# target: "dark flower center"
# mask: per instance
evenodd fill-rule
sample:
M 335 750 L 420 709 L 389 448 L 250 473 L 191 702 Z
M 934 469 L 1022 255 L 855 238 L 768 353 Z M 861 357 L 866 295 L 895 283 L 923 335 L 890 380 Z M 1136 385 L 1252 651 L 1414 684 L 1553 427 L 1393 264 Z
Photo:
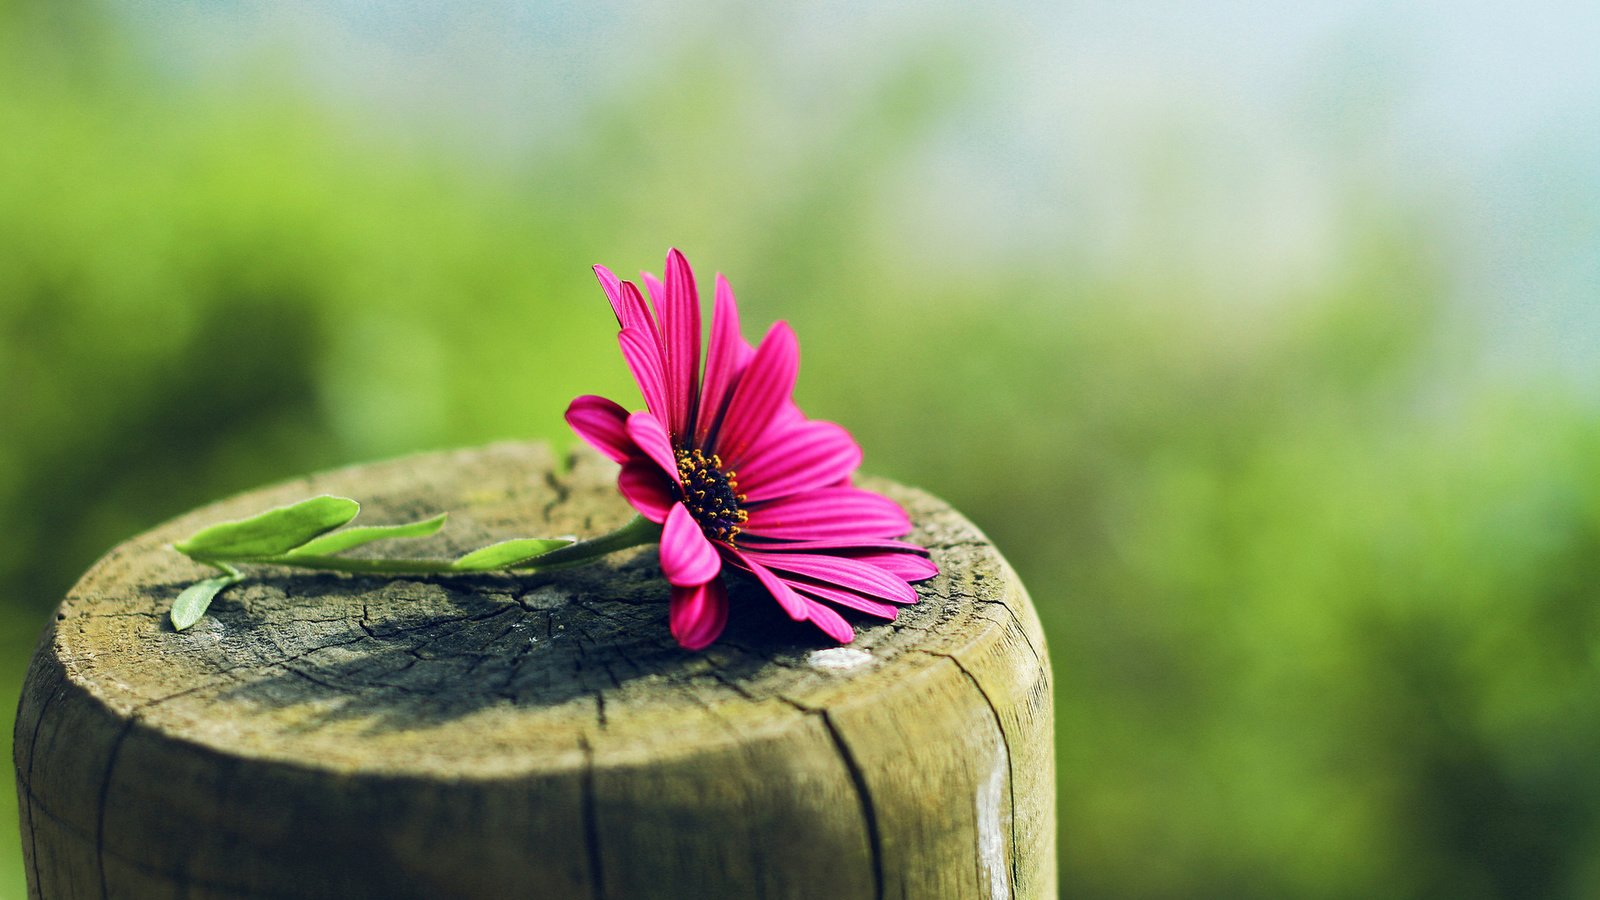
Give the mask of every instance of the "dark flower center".
M 700 525 L 704 534 L 711 540 L 731 543 L 748 517 L 748 513 L 739 507 L 745 496 L 739 493 L 734 470 L 723 471 L 720 457 L 714 454 L 707 457 L 700 449 L 686 450 L 678 449 L 675 453 L 679 474 L 682 482 L 680 490 L 685 505 Z

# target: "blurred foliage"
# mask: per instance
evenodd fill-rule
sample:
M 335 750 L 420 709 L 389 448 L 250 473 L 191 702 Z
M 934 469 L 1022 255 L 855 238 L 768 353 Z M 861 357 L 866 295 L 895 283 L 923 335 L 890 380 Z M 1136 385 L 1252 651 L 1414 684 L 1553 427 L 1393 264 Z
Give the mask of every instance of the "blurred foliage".
M 18 2 L 0 6 L 0 262 L 0 681 L 14 697 L 32 640 L 73 577 L 116 541 L 218 495 L 333 464 L 507 436 L 570 441 L 559 413 L 576 393 L 629 394 L 591 262 L 655 268 L 672 242 L 703 269 L 729 271 L 752 329 L 783 314 L 804 338 L 803 404 L 854 429 L 868 452 L 868 468 L 942 493 L 992 534 L 1033 589 L 1056 668 L 1062 881 L 1071 896 L 1593 896 L 1600 893 L 1600 708 L 1592 700 L 1600 648 L 1600 425 L 1562 382 L 1487 380 L 1449 328 L 1451 273 L 1437 249 L 1451 237 L 1437 215 L 1332 169 L 1338 196 L 1314 278 L 1203 269 L 1169 223 L 1182 220 L 1182 175 L 1160 165 L 1148 173 L 1151 229 L 1107 263 L 1064 247 L 1044 258 L 947 261 L 942 247 L 904 248 L 882 232 L 922 144 L 952 126 L 981 60 L 938 38 L 880 62 L 814 134 L 775 133 L 737 53 L 665 55 L 648 78 L 601 99 L 535 155 L 499 165 L 387 133 L 266 76 L 210 83 L 153 74 L 90 7 Z M 0 807 L 0 893 L 19 896 L 23 877 L 12 808 Z M 1229 294 L 1247 282 L 1270 303 L 1240 303 Z

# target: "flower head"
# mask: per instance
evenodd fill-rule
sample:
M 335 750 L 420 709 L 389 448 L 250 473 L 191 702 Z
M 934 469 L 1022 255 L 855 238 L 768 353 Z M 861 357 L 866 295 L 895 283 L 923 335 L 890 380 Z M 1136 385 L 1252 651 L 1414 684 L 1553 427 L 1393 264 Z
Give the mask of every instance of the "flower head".
M 775 323 L 755 348 L 741 336 L 735 297 L 725 278 L 717 275 L 712 322 L 702 371 L 700 304 L 691 268 L 676 248 L 667 255 L 664 281 L 642 275 L 649 298 L 602 266 L 594 267 L 619 323 L 621 352 L 642 392 L 646 410 L 631 413 L 613 401 L 590 394 L 576 398 L 565 417 L 578 434 L 620 465 L 618 489 L 642 516 L 662 525 L 659 562 L 671 589 L 670 632 L 686 649 L 699 650 L 718 638 L 728 619 L 728 597 L 720 575 L 729 567 L 753 576 L 792 619 L 812 622 L 841 644 L 853 640 L 854 632 L 832 604 L 887 619 L 918 598 L 910 583 L 938 573 L 919 547 L 897 540 L 912 529 L 908 516 L 893 500 L 850 484 L 862 453 L 847 431 L 834 423 L 806 418 L 791 399 L 799 362 L 796 336 L 785 322 Z

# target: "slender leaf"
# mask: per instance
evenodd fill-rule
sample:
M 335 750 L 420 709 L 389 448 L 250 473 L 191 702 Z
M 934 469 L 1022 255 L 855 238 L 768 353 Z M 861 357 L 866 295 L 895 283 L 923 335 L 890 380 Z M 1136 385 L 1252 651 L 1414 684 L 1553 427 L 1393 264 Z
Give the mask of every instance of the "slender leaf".
M 426 537 L 437 533 L 444 525 L 448 517 L 448 512 L 429 519 L 408 524 L 353 527 L 327 533 L 284 554 L 289 557 L 312 556 L 329 556 L 376 541 L 389 539 Z
M 494 544 L 469 553 L 456 560 L 451 567 L 458 571 L 487 571 L 505 568 L 529 561 L 553 550 L 570 545 L 573 541 L 566 539 L 541 539 L 526 538 L 510 540 Z
M 202 580 L 185 589 L 175 600 L 170 611 L 170 619 L 175 630 L 182 631 L 192 626 L 203 616 L 218 593 L 228 586 L 242 579 L 242 574 L 230 568 L 225 574 Z
M 217 524 L 201 530 L 186 541 L 175 545 L 175 549 L 193 558 L 210 559 L 261 557 L 283 554 L 326 532 L 345 524 L 355 518 L 360 508 L 354 499 L 323 495 L 241 520 Z

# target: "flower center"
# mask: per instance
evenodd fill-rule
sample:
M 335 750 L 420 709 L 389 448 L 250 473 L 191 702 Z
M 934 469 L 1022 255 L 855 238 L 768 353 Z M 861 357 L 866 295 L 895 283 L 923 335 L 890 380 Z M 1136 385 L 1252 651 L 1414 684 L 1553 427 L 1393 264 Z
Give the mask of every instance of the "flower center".
M 709 539 L 731 543 L 748 517 L 748 513 L 739 507 L 746 497 L 739 492 L 734 470 L 723 471 L 721 458 L 714 454 L 707 457 L 700 449 L 686 450 L 678 449 L 675 453 L 679 473 L 682 483 L 680 489 L 684 503 Z

